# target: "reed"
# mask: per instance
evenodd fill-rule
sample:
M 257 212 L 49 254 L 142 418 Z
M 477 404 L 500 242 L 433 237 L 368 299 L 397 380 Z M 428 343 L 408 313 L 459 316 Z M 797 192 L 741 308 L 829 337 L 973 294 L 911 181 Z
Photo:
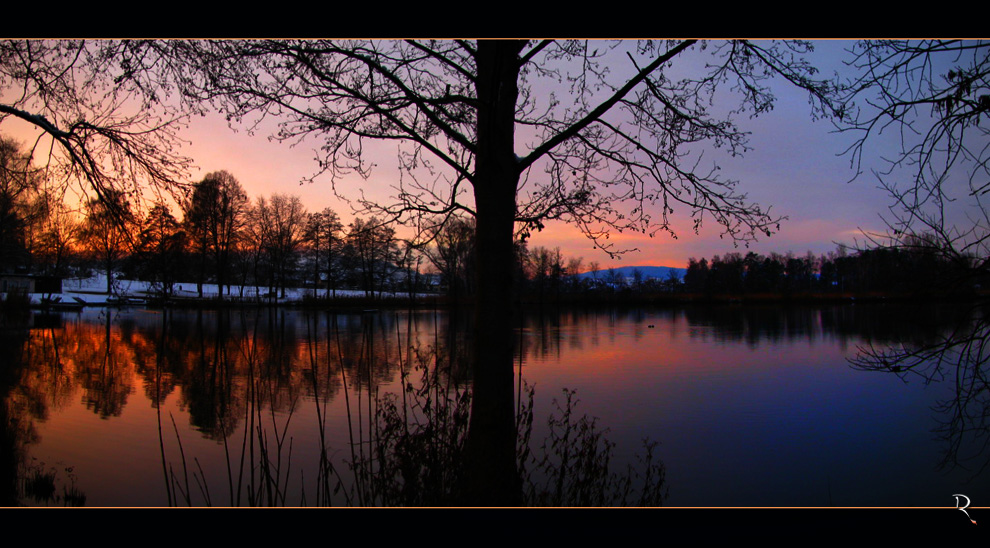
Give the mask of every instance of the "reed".
M 73 467 L 59 464 L 55 466 L 48 466 L 45 462 L 32 459 L 33 463 L 23 466 L 18 475 L 18 500 L 23 501 L 29 501 L 33 504 L 47 506 L 80 507 L 85 506 L 86 494 L 74 485 L 76 478 Z
M 229 506 L 343 505 L 350 506 L 441 506 L 464 500 L 456 493 L 465 472 L 462 465 L 470 419 L 472 395 L 470 385 L 454 382 L 450 353 L 435 337 L 432 345 L 412 344 L 408 332 L 404 345 L 398 322 L 392 334 L 368 322 L 353 356 L 347 361 L 335 314 L 327 313 L 326 346 L 317 343 L 318 321 L 309 326 L 307 377 L 312 387 L 319 444 L 315 473 L 294 472 L 292 426 L 295 400 L 286 413 L 276 413 L 276 386 L 259 372 L 266 368 L 254 342 L 245 342 L 242 355 L 247 366 L 246 403 L 239 459 L 233 458 L 223 417 L 217 410 L 223 436 Z M 667 495 L 666 470 L 657 453 L 658 444 L 644 441 L 644 452 L 636 463 L 618 470 L 613 465 L 615 445 L 597 419 L 579 414 L 577 393 L 565 389 L 546 420 L 546 437 L 534 443 L 534 388 L 520 382 L 516 420 L 516 453 L 525 504 L 536 506 L 661 506 Z M 179 439 L 180 475 L 169 466 L 167 490 L 170 503 L 214 505 L 202 465 L 194 458 L 195 469 L 190 471 Z M 342 447 L 332 447 L 326 435 L 331 382 L 341 382 L 347 435 Z M 373 381 L 374 360 L 384 360 L 398 366 L 401 390 L 394 393 L 380 393 Z M 378 338 L 397 342 L 383 346 L 386 356 L 377 358 L 371 350 Z M 189 487 L 197 485 L 199 498 L 195 503 Z M 298 498 L 290 498 L 290 487 L 297 487 Z M 349 374 L 344 361 L 356 364 Z
M 654 454 L 659 443 L 643 440 L 645 454 L 636 457 L 641 469 L 628 465 L 624 473 L 615 472 L 611 465 L 615 443 L 607 439 L 608 429 L 600 427 L 596 418 L 583 415 L 577 418 L 576 409 L 579 402 L 574 391 L 564 388 L 562 401 L 553 399 L 555 411 L 548 416 L 549 433 L 540 445 L 539 451 L 534 453 L 529 450 L 530 412 L 526 430 L 522 430 L 521 447 L 525 448 L 518 464 L 523 477 L 524 497 L 529 506 L 662 506 L 668 494 L 665 465 Z M 529 406 L 531 410 L 534 390 L 528 387 Z

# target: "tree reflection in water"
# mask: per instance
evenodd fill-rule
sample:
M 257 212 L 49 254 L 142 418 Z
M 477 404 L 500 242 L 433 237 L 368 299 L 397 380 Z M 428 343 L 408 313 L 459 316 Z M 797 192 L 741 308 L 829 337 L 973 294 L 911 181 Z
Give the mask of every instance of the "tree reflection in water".
M 59 336 L 60 318 L 56 316 L 36 315 L 33 319 L 34 329 L 29 331 L 26 327 L 33 322 L 29 315 L 25 314 L 12 323 L 9 315 L 0 320 L 0 355 L 5 363 L 0 368 L 0 474 L 3 478 L 0 488 L 0 506 L 15 506 L 27 502 L 32 505 L 53 506 L 83 506 L 87 497 L 77 486 L 73 467 L 60 463 L 47 463 L 34 457 L 28 458 L 28 447 L 39 440 L 35 421 L 47 419 L 51 407 L 63 407 L 74 387 L 62 360 L 64 337 Z
M 55 482 L 84 491 L 90 503 L 124 500 L 134 492 L 135 505 L 503 505 L 500 496 L 487 497 L 483 487 L 503 480 L 483 473 L 472 487 L 467 456 L 472 414 L 489 406 L 479 406 L 471 316 L 430 311 L 369 313 L 307 312 L 270 309 L 230 309 L 218 311 L 91 311 L 50 321 L 35 316 L 31 328 L 0 331 L 3 355 L 11 358 L 2 370 L 0 432 L 5 504 L 46 504 L 26 497 L 25 486 L 34 466 L 44 459 L 43 475 L 56 470 Z M 650 321 L 670 329 L 670 341 L 679 336 L 697 349 L 762 345 L 829 337 L 837 347 L 867 341 L 889 351 L 893 340 L 906 339 L 902 354 L 874 355 L 873 369 L 954 382 L 957 395 L 942 408 L 947 462 L 967 464 L 976 474 L 987 462 L 985 350 L 986 314 L 961 317 L 952 308 L 857 307 L 693 307 L 645 312 L 641 309 L 601 311 L 570 310 L 526 317 L 508 355 L 526 363 L 551 362 L 651 338 Z M 504 423 L 504 402 L 508 401 L 511 439 L 499 438 L 501 458 L 509 454 L 521 505 L 655 505 L 665 501 L 667 478 L 654 444 L 640 449 L 638 467 L 631 471 L 608 440 L 608 426 L 585 416 L 573 393 L 563 391 L 549 409 L 533 405 L 534 393 L 515 373 L 497 386 L 499 424 Z M 53 418 L 74 412 L 73 424 L 89 417 L 137 447 L 153 447 L 150 462 L 143 463 L 147 488 L 120 484 L 120 494 L 98 492 L 121 481 L 109 463 L 106 476 L 94 476 L 90 468 L 35 451 Z M 84 453 L 111 463 L 131 447 L 121 443 L 105 456 L 87 446 Z M 597 369 L 582 381 L 612 378 Z M 63 445 L 103 443 L 84 439 L 59 442 Z M 41 479 L 31 487 L 34 493 L 46 493 Z M 561 385 L 576 381 L 568 372 Z M 80 476 L 75 485 L 66 468 Z M 948 324 L 955 335 L 940 335 Z M 137 421 L 143 408 L 149 421 Z
M 990 383 L 988 379 L 988 365 L 990 361 L 990 312 L 985 303 L 967 308 L 965 315 L 958 318 L 949 327 L 928 331 L 922 336 L 910 334 L 896 338 L 893 343 L 877 343 L 860 347 L 858 355 L 850 361 L 857 370 L 894 374 L 906 382 L 911 379 L 919 379 L 926 384 L 949 381 L 954 387 L 953 396 L 939 402 L 934 409 L 940 418 L 936 432 L 946 448 L 939 468 L 958 467 L 971 472 L 974 479 L 990 466 Z
M 611 470 L 613 445 L 594 419 L 576 416 L 574 393 L 565 391 L 563 401 L 547 420 L 551 433 L 537 448 L 532 441 L 534 389 L 526 388 L 517 408 L 511 390 L 489 391 L 509 398 L 507 402 L 477 406 L 478 380 L 471 367 L 472 344 L 456 320 L 439 326 L 435 313 L 431 338 L 410 317 L 403 335 L 397 315 L 370 314 L 354 316 L 308 314 L 301 345 L 284 344 L 297 338 L 282 314 L 269 311 L 254 317 L 242 316 L 243 333 L 233 334 L 222 311 L 212 329 L 197 318 L 197 339 L 213 341 L 211 345 L 187 345 L 185 381 L 175 384 L 200 401 L 189 403 L 190 419 L 203 433 L 223 443 L 225 459 L 223 495 L 209 489 L 218 484 L 184 448 L 174 417 L 159 417 L 160 441 L 169 505 L 301 505 L 416 506 L 505 504 L 504 475 L 492 474 L 488 467 L 476 478 L 467 453 L 473 428 L 487 421 L 472 421 L 472 416 L 491 408 L 516 410 L 510 417 L 512 437 L 499 449 L 486 439 L 487 455 L 510 454 L 521 504 L 556 505 L 661 505 L 665 496 L 665 469 L 654 453 L 655 445 L 647 445 L 640 474 L 631 467 L 622 474 Z M 315 473 L 300 463 L 289 432 L 300 401 L 312 398 L 319 453 Z M 346 415 L 345 440 L 331 434 L 330 416 L 336 412 Z M 400 390 L 384 391 L 382 387 L 398 375 Z M 169 322 L 163 314 L 160 339 L 164 346 Z M 173 440 L 178 452 L 165 450 Z M 210 418 L 201 410 L 212 409 Z M 165 376 L 157 372 L 155 383 Z

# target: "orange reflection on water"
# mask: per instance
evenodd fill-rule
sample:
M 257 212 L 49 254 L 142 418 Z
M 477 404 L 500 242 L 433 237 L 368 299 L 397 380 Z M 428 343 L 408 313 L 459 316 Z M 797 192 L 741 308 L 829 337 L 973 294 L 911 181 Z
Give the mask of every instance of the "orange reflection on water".
M 249 484 L 257 492 L 260 467 L 280 465 L 281 481 L 291 478 L 280 504 L 315 503 L 311 480 L 322 473 L 312 465 L 326 453 L 343 469 L 369 452 L 380 426 L 374 413 L 388 392 L 406 398 L 400 379 L 415 384 L 421 363 L 440 362 L 442 387 L 466 386 L 471 373 L 470 330 L 446 314 L 422 313 L 333 314 L 280 310 L 239 309 L 222 311 L 92 311 L 66 316 L 49 327 L 2 334 L 15 382 L 6 388 L 5 401 L 23 467 L 36 460 L 71 467 L 88 505 L 247 504 Z M 852 372 L 846 361 L 861 340 L 883 341 L 903 332 L 924 340 L 932 333 L 910 331 L 927 309 L 912 312 L 892 307 L 725 307 L 532 313 L 517 334 L 516 366 L 525 382 L 536 386 L 534 440 L 542 439 L 554 398 L 561 402 L 563 388 L 577 391 L 578 413 L 593 415 L 617 444 L 615 463 L 633 462 L 642 438 L 659 439 L 676 500 L 686 503 L 788 503 L 792 500 L 818 502 L 829 469 L 850 477 L 844 488 L 883 494 L 889 485 L 860 490 L 858 486 L 896 472 L 864 468 L 873 451 L 915 475 L 930 458 L 919 449 L 929 437 L 930 391 L 920 395 L 895 377 Z M 832 484 L 837 497 L 842 493 L 837 473 Z

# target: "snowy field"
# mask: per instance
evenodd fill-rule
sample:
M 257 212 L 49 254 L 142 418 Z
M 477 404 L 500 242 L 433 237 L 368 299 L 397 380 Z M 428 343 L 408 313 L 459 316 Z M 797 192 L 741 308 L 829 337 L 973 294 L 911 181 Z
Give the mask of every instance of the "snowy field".
M 114 279 L 115 290 L 111 296 L 106 293 L 106 275 L 96 275 L 88 278 L 67 278 L 62 281 L 62 294 L 30 294 L 32 304 L 41 304 L 42 300 L 49 298 L 56 302 L 71 304 L 75 303 L 96 306 L 119 303 L 127 300 L 142 301 L 155 293 L 149 291 L 150 282 L 121 279 Z M 242 287 L 236 285 L 230 287 L 230 293 L 224 292 L 224 297 L 234 300 L 255 300 L 260 299 L 281 304 L 302 302 L 306 297 L 313 297 L 314 289 L 287 288 L 283 299 L 279 291 L 274 299 L 269 298 L 269 287 L 246 286 Z M 199 295 L 196 283 L 183 283 L 175 284 L 173 296 L 178 299 L 197 299 Z M 367 294 L 362 290 L 347 290 L 337 289 L 336 298 L 364 298 Z M 219 292 L 217 284 L 203 284 L 203 299 L 215 299 Z M 382 292 L 381 297 L 408 297 L 408 292 Z M 436 296 L 431 293 L 416 293 L 416 297 Z M 326 289 L 320 289 L 317 294 L 321 297 L 326 295 Z

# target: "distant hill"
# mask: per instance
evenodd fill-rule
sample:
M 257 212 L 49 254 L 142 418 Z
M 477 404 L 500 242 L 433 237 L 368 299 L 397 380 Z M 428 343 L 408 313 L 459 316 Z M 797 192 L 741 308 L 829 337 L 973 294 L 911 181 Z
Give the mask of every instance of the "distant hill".
M 652 278 L 656 278 L 662 281 L 667 280 L 672 271 L 679 281 L 683 281 L 684 276 L 686 272 L 686 268 L 680 268 L 660 266 L 625 266 L 614 269 L 619 276 L 632 279 L 634 270 L 639 270 L 642 274 L 644 281 Z M 587 272 L 576 275 L 581 279 L 594 279 L 595 273 L 590 272 Z M 609 269 L 605 268 L 597 272 L 598 279 L 604 279 L 609 273 Z

